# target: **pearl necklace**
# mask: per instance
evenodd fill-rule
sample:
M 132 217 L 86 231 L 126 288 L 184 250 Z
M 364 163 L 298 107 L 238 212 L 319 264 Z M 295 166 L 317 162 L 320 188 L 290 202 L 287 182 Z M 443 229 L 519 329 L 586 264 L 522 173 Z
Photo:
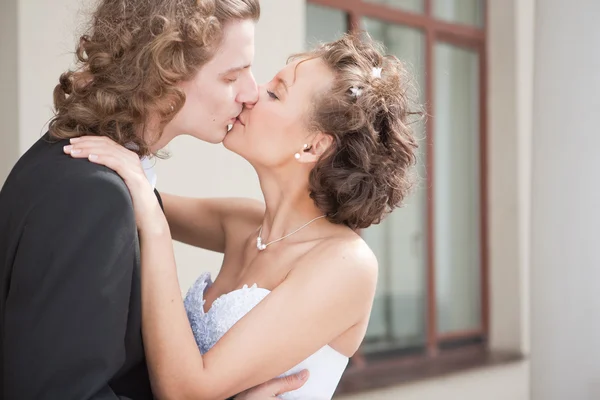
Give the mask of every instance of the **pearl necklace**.
M 262 231 L 262 224 L 260 227 L 258 236 L 256 240 L 256 245 L 258 250 L 261 251 L 265 250 L 268 246 L 274 243 L 282 240 L 290 236 L 299 231 L 310 224 L 311 223 L 321 218 L 325 218 L 325 214 L 315 218 L 311 220 L 299 228 L 292 232 L 278 239 L 277 239 L 265 244 L 262 243 L 262 237 L 261 239 Z

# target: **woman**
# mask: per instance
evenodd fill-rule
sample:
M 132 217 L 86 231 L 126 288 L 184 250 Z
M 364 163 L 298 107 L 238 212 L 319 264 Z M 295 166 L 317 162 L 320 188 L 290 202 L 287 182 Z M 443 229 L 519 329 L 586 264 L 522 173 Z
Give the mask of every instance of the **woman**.
M 364 337 L 375 292 L 377 276 L 377 259 L 356 231 L 378 222 L 403 200 L 410 186 L 410 171 L 415 162 L 416 141 L 410 125 L 414 114 L 406 70 L 394 56 L 383 56 L 368 38 L 350 35 L 295 58 L 266 85 L 260 88 L 259 101 L 242 112 L 224 141 L 225 147 L 247 159 L 257 171 L 266 205 L 249 200 L 211 199 L 188 199 L 164 195 L 166 220 L 141 169 L 138 156 L 105 138 L 85 137 L 72 140 L 72 146 L 64 151 L 76 158 L 85 158 L 115 170 L 124 179 L 132 195 L 141 242 L 142 272 L 143 334 L 154 391 L 161 398 L 223 399 L 282 374 L 308 368 L 312 376 L 302 388 L 281 397 L 288 399 L 330 399 L 351 356 L 355 353 Z M 225 254 L 221 272 L 213 284 L 206 273 L 199 278 L 182 302 L 171 242 L 171 238 Z

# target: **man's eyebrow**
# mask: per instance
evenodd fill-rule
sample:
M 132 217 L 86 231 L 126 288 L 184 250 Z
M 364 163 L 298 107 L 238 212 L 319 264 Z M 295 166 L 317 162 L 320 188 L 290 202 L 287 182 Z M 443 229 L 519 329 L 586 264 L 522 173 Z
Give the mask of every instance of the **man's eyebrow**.
M 249 63 L 248 65 L 236 67 L 231 68 L 224 72 L 220 74 L 220 75 L 224 76 L 233 73 L 238 72 L 251 67 L 251 66 Z

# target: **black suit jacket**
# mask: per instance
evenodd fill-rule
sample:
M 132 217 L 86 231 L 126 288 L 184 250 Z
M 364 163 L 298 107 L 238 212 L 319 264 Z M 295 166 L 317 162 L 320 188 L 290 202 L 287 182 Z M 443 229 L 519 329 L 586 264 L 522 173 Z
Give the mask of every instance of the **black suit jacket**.
M 141 332 L 141 301 L 139 245 L 131 198 L 126 186 L 117 174 L 105 167 L 82 160 L 74 160 L 62 152 L 67 141 L 51 142 L 46 134 L 24 154 L 12 170 L 0 194 L 0 398 L 25 400 L 42 399 L 78 400 L 83 399 L 151 399 L 152 395 L 144 356 Z

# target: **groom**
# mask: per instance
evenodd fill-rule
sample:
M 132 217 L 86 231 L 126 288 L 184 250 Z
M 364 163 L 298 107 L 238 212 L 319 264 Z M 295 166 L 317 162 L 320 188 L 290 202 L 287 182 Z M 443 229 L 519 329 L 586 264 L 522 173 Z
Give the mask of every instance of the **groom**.
M 254 54 L 254 26 L 260 15 L 258 0 L 187 1 L 101 0 L 94 14 L 89 35 L 82 37 L 77 53 L 81 68 L 62 75 L 54 93 L 56 115 L 47 134 L 30 148 L 15 165 L 0 193 L 0 399 L 95 399 L 153 399 L 143 349 L 141 325 L 140 251 L 131 199 L 124 183 L 115 173 L 94 163 L 73 160 L 64 156 L 63 149 L 69 138 L 84 134 L 104 136 L 135 149 L 141 157 L 154 153 L 179 134 L 189 134 L 207 142 L 220 143 L 244 105 L 251 106 L 257 99 L 257 88 L 250 69 Z M 263 400 L 300 387 L 304 382 L 298 375 L 285 379 L 271 381 L 236 397 L 240 399 Z

